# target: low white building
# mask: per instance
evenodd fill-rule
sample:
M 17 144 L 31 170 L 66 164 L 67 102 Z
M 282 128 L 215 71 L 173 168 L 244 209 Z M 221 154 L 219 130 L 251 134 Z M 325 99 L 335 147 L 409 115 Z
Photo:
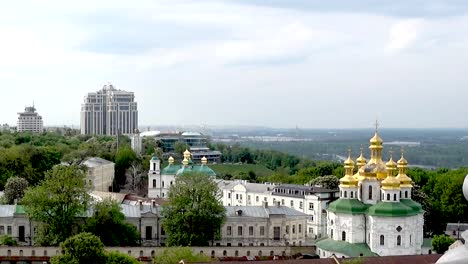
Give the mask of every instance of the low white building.
M 115 173 L 115 165 L 113 162 L 97 157 L 91 157 L 82 162 L 82 165 L 85 165 L 87 168 L 87 177 L 88 183 L 92 186 L 92 190 L 96 191 L 107 192 L 112 191 L 112 185 Z
M 0 235 L 6 235 L 10 236 L 16 240 L 19 245 L 31 245 L 31 231 L 32 225 L 27 216 L 23 206 L 19 205 L 0 205 Z

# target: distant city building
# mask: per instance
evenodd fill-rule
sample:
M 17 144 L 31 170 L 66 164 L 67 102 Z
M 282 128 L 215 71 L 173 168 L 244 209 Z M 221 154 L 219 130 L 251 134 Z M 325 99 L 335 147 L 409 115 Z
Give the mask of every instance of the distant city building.
M 36 108 L 34 106 L 26 107 L 24 112 L 19 112 L 18 114 L 17 129 L 18 132 L 27 132 L 27 131 L 35 133 L 39 133 L 43 132 L 43 121 L 41 116 L 36 112 Z
M 202 158 L 206 158 L 208 162 L 212 163 L 219 162 L 221 157 L 221 151 L 210 150 L 207 146 L 208 142 L 208 138 L 204 135 L 198 132 L 184 132 L 166 133 L 162 133 L 158 131 L 148 131 L 141 133 L 141 137 L 147 136 L 154 137 L 156 141 L 161 148 L 166 157 L 175 154 L 175 146 L 177 142 L 187 144 L 191 153 L 191 159 L 195 162 L 201 162 Z
M 131 147 L 134 152 L 139 155 L 143 154 L 142 153 L 142 139 L 140 135 L 140 133 L 138 129 L 135 129 L 134 133 L 131 136 Z
M 82 165 L 85 165 L 87 168 L 87 177 L 88 183 L 92 186 L 92 190 L 96 191 L 107 192 L 112 191 L 112 185 L 114 177 L 115 169 L 115 165 L 113 162 L 97 157 L 91 157 L 82 162 Z
M 106 135 L 129 134 L 133 133 L 136 128 L 138 128 L 138 118 L 137 101 L 136 103 L 134 93 L 115 89 L 113 85 L 109 83 L 103 87 L 103 89 L 96 92 L 88 93 L 84 98 L 84 102 L 81 107 L 81 134 L 98 135 Z

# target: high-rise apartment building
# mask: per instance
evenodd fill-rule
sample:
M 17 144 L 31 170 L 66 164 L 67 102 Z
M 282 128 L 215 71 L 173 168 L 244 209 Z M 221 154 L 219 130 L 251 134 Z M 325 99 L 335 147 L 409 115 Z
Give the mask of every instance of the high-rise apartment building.
M 39 133 L 43 132 L 43 121 L 41 116 L 37 113 L 35 108 L 34 105 L 29 107 L 25 107 L 25 111 L 23 112 L 19 112 L 18 114 L 17 129 L 18 132 L 24 132 L 29 131 L 35 133 Z
M 136 103 L 134 93 L 116 89 L 112 84 L 108 83 L 107 85 L 104 85 L 103 89 L 96 92 L 89 93 L 85 96 L 84 101 L 81 107 L 81 134 L 104 135 L 131 134 L 138 126 L 138 118 L 137 101 Z

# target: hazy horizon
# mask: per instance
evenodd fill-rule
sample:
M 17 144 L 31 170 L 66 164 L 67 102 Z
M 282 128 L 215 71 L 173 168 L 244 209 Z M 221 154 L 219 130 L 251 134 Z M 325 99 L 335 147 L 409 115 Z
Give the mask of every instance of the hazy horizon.
M 80 107 L 86 93 L 98 91 L 109 81 L 118 89 L 134 92 L 138 103 L 140 126 L 169 124 L 191 126 L 254 126 L 276 128 L 372 128 L 375 117 L 379 119 L 382 128 L 468 128 L 468 107 L 464 107 L 468 96 L 468 1 L 378 1 L 363 0 L 339 1 L 299 0 L 283 1 L 238 0 L 164 1 L 83 1 L 70 3 L 56 0 L 24 1 L 0 3 L 0 84 L 5 98 L 0 105 L 0 123 L 16 124 L 17 112 L 34 103 L 46 126 L 79 126 Z

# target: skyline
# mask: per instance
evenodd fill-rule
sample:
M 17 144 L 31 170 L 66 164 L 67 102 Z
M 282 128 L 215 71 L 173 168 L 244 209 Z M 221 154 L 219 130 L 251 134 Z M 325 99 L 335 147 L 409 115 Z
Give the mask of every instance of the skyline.
M 466 73 L 468 69 L 468 4 L 461 1 L 380 1 L 378 7 L 371 1 L 282 1 L 208 1 L 142 1 L 135 3 L 112 1 L 65 3 L 58 1 L 33 2 L 27 1 L 0 4 L 0 33 L 4 40 L 0 44 L 0 86 L 8 99 L 0 104 L 0 123 L 16 124 L 17 114 L 34 101 L 38 113 L 43 116 L 45 126 L 79 126 L 80 108 L 85 94 L 99 90 L 109 81 L 118 89 L 134 92 L 139 108 L 141 126 L 158 125 L 256 126 L 278 128 L 370 128 L 376 116 L 384 128 L 467 128 L 468 109 L 464 105 L 468 94 Z

